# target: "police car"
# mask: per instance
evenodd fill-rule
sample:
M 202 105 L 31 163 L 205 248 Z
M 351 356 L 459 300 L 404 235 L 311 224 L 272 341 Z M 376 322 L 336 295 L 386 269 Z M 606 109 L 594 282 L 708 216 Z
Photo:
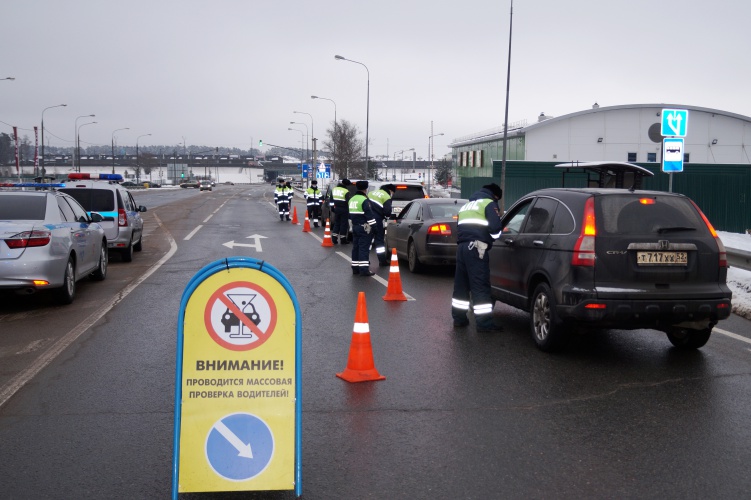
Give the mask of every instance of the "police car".
M 89 276 L 96 281 L 106 279 L 108 261 L 107 240 L 101 224 L 103 217 L 94 211 L 89 215 L 75 199 L 52 188 L 66 186 L 62 184 L 20 183 L 2 183 L 0 187 L 0 290 L 11 290 L 23 294 L 31 294 L 37 291 L 50 289 L 56 293 L 60 303 L 69 304 L 74 300 L 77 281 Z
M 147 210 L 145 206 L 138 206 L 130 192 L 118 183 L 123 180 L 121 174 L 105 174 L 71 173 L 64 188 L 57 189 L 75 198 L 84 208 L 88 213 L 97 212 L 103 216 L 102 226 L 107 237 L 108 248 L 119 252 L 123 261 L 128 262 L 132 261 L 134 251 L 142 251 L 143 221 L 141 213 Z

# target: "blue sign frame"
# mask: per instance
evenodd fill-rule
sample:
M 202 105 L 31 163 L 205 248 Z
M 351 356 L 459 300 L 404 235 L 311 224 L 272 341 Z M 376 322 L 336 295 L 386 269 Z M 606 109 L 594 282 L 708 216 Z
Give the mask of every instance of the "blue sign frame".
M 300 304 L 290 283 L 284 275 L 277 269 L 264 261 L 250 257 L 230 257 L 225 259 L 217 260 L 203 267 L 191 278 L 182 295 L 178 319 L 175 384 L 175 395 L 172 494 L 174 500 L 178 500 L 181 414 L 180 405 L 182 398 L 182 375 L 184 344 L 184 319 L 187 305 L 194 291 L 208 278 L 218 273 L 227 271 L 232 268 L 248 268 L 263 272 L 276 280 L 285 290 L 289 295 L 295 311 L 295 371 L 296 375 L 295 398 L 295 495 L 299 498 L 302 494 L 302 466 L 301 462 L 302 452 L 302 324 Z
M 661 117 L 661 135 L 665 137 L 685 137 L 687 134 L 688 110 L 670 109 L 663 109 Z
M 683 166 L 684 138 L 665 138 L 663 142 L 662 167 L 662 171 L 666 173 L 683 172 Z

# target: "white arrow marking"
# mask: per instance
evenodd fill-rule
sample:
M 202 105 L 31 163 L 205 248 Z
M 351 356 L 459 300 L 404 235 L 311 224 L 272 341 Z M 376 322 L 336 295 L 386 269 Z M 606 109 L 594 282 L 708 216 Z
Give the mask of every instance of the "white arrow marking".
M 231 249 L 235 247 L 243 247 L 254 248 L 257 252 L 262 252 L 261 241 L 260 243 L 260 238 L 266 238 L 265 236 L 259 235 L 251 235 L 246 238 L 254 238 L 255 242 L 251 244 L 241 243 L 237 243 L 233 240 L 229 242 L 223 243 L 223 245 Z
M 682 118 L 681 114 L 669 113 L 667 119 L 668 117 L 668 124 L 670 128 L 674 131 L 675 135 L 680 135 Z M 676 123 L 676 125 L 673 124 L 674 120 Z
M 244 444 L 223 422 L 219 421 L 213 426 L 232 446 L 238 450 L 238 456 L 252 459 L 253 456 L 250 444 Z

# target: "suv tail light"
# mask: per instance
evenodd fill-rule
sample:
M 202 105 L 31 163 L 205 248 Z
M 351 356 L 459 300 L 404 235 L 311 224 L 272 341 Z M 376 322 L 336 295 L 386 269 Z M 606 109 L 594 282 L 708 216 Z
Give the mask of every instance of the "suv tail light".
M 594 202 L 594 197 L 589 197 L 585 203 L 581 232 L 579 237 L 576 242 L 572 259 L 571 264 L 575 266 L 585 266 L 594 267 L 595 263 L 595 240 L 596 232 Z
M 442 223 L 432 224 L 428 229 L 428 234 L 432 234 L 436 235 L 447 236 L 451 235 L 451 228 L 448 224 Z
M 119 208 L 118 211 L 118 226 L 123 227 L 127 227 L 128 225 L 127 216 L 126 212 L 123 208 Z
M 729 267 L 728 264 L 726 250 L 721 240 L 711 224 L 707 218 L 695 202 L 691 200 L 692 203 L 701 216 L 706 225 L 714 239 L 717 244 L 719 252 L 719 267 Z
M 40 247 L 49 244 L 51 232 L 42 230 L 33 230 L 19 233 L 5 240 L 8 247 L 14 249 L 33 247 Z

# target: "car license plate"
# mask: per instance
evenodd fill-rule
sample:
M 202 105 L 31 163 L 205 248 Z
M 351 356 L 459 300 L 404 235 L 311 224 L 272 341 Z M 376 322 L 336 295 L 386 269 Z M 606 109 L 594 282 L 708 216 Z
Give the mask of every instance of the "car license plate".
M 637 265 L 687 265 L 687 252 L 661 252 L 657 251 L 653 252 L 641 251 L 637 253 Z

